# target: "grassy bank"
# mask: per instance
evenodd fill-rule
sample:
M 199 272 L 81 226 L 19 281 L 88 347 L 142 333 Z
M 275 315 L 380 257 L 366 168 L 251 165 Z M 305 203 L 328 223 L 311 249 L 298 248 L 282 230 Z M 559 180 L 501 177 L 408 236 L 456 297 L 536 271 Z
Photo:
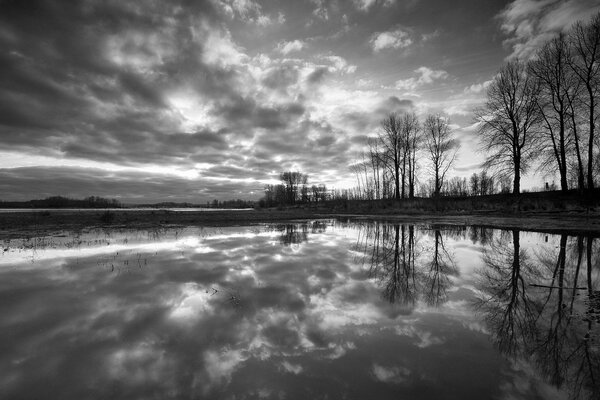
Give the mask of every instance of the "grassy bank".
M 438 214 L 442 213 L 465 214 L 483 214 L 514 215 L 542 213 L 559 213 L 600 214 L 600 190 L 596 190 L 583 193 L 573 190 L 567 192 L 555 191 L 524 193 L 518 195 L 506 194 L 498 194 L 482 196 L 445 197 L 437 198 L 421 198 L 394 200 L 343 200 L 329 201 L 321 205 L 313 205 L 308 207 L 328 211 L 360 213 L 411 214 Z
M 584 233 L 600 237 L 600 219 L 597 214 L 591 214 L 572 212 L 534 212 L 506 214 L 493 212 L 451 213 L 447 212 L 425 213 L 402 213 L 395 209 L 380 209 L 375 212 L 338 212 L 333 209 L 311 209 L 295 208 L 284 210 L 220 211 L 204 212 L 175 212 L 163 210 L 151 211 L 88 211 L 84 212 L 58 211 L 0 213 L 0 239 L 16 237 L 47 235 L 63 231 L 75 231 L 91 229 L 160 229 L 185 226 L 231 226 L 330 218 L 339 218 L 357 220 L 373 219 L 398 223 L 437 225 L 478 225 L 497 228 L 530 230 L 550 233 L 555 232 Z

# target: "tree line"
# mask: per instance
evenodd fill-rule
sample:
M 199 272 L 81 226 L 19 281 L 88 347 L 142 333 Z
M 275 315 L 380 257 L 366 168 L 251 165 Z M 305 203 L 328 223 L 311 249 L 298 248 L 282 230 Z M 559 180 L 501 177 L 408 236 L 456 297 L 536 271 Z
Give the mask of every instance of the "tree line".
M 350 167 L 356 178 L 357 187 L 352 190 L 356 198 L 369 200 L 414 198 L 417 194 L 422 197 L 481 195 L 497 193 L 521 193 L 521 177 L 534 167 L 540 172 L 559 177 L 561 191 L 571 188 L 592 189 L 598 184 L 595 179 L 600 173 L 600 141 L 596 135 L 600 89 L 600 12 L 587 23 L 578 22 L 567 32 L 558 34 L 543 45 L 529 61 L 517 59 L 505 62 L 487 88 L 485 103 L 475 111 L 480 149 L 487 154 L 481 173 L 467 178 L 449 177 L 448 172 L 455 161 L 459 145 L 450 128 L 449 118 L 441 114 L 429 114 L 422 122 L 414 112 L 391 113 L 382 121 L 377 136 L 368 138 L 367 150 L 359 154 L 359 160 Z
M 123 206 L 117 199 L 108 199 L 96 196 L 92 196 L 82 199 L 74 199 L 61 196 L 52 196 L 44 199 L 23 201 L 0 201 L 0 208 L 119 208 Z
M 447 117 L 441 114 L 429 114 L 422 123 L 413 111 L 403 113 L 390 113 L 382 122 L 377 136 L 367 139 L 368 150 L 360 154 L 360 160 L 351 166 L 358 183 L 356 190 L 360 198 L 370 200 L 390 198 L 397 199 L 414 198 L 418 191 L 429 196 L 441 196 L 448 179 L 447 173 L 456 160 L 459 143 L 454 137 Z M 422 165 L 418 162 L 422 158 L 426 158 L 430 180 L 418 187 L 418 173 Z
M 259 207 L 267 207 L 302 204 L 323 202 L 327 200 L 331 197 L 326 185 L 308 185 L 309 175 L 296 171 L 281 172 L 279 178 L 281 183 L 276 185 L 270 184 L 265 186 L 264 191 L 264 197 L 259 200 Z
M 535 164 L 540 170 L 559 175 L 562 192 L 575 187 L 581 190 L 595 188 L 595 178 L 599 173 L 598 140 L 596 133 L 597 108 L 600 80 L 600 13 L 595 15 L 589 23 L 578 22 L 567 32 L 558 34 L 543 45 L 530 61 L 515 59 L 504 64 L 488 87 L 486 103 L 476 112 L 482 148 L 486 149 L 488 154 L 484 167 L 499 176 L 511 176 L 513 183 L 512 193 L 519 193 L 521 176 Z

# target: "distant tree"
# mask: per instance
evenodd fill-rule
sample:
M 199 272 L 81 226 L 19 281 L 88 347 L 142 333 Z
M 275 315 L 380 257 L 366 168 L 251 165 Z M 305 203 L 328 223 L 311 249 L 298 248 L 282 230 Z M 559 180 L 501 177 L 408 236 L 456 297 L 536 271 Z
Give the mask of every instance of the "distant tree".
M 453 177 L 448 181 L 447 190 L 447 194 L 450 196 L 468 196 L 468 186 L 466 178 L 457 177 Z
M 308 176 L 299 172 L 286 171 L 280 174 L 280 179 L 282 183 L 285 187 L 286 193 L 286 204 L 295 204 L 298 199 L 299 190 L 300 184 L 305 186 L 308 180 Z
M 480 194 L 479 176 L 477 173 L 473 173 L 470 178 L 470 184 L 471 194 L 472 196 L 476 196 Z
M 438 198 L 444 183 L 446 173 L 456 160 L 457 153 L 459 146 L 457 141 L 453 139 L 447 118 L 439 114 L 435 115 L 428 115 L 424 123 L 423 127 L 425 139 L 425 146 L 431 162 L 431 168 L 433 176 L 434 186 L 433 196 Z
M 486 195 L 495 193 L 494 192 L 494 180 L 493 176 L 488 176 L 485 170 L 481 172 L 479 180 L 480 184 L 480 189 L 481 195 Z
M 481 147 L 487 152 L 487 158 L 484 164 L 484 168 L 489 169 L 501 176 L 513 176 L 513 193 L 520 193 L 520 186 L 521 174 L 526 172 L 534 155 L 534 147 L 535 139 L 533 135 L 534 128 L 539 121 L 538 102 L 539 85 L 537 80 L 529 73 L 525 64 L 518 60 L 514 60 L 507 63 L 502 67 L 487 90 L 487 99 L 485 105 L 476 111 L 476 118 L 479 123 L 479 131 Z

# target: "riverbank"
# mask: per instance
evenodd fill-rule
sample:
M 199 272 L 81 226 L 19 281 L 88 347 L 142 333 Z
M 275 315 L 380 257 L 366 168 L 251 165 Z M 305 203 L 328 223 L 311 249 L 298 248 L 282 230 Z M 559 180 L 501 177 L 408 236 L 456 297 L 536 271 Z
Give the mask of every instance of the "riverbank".
M 507 229 L 518 229 L 545 232 L 567 232 L 575 234 L 589 234 L 600 237 L 600 215 L 596 212 L 522 212 L 509 215 L 495 212 L 408 214 L 379 210 L 375 212 L 346 212 L 334 210 L 293 208 L 285 210 L 269 209 L 241 211 L 184 212 L 164 210 L 148 211 L 129 211 L 125 210 L 109 211 L 98 210 L 88 211 L 57 211 L 0 213 L 0 238 L 42 235 L 60 231 L 72 231 L 101 228 L 122 229 L 156 229 L 185 226 L 236 226 L 278 222 L 335 218 L 358 220 L 376 220 L 426 225 L 476 225 Z

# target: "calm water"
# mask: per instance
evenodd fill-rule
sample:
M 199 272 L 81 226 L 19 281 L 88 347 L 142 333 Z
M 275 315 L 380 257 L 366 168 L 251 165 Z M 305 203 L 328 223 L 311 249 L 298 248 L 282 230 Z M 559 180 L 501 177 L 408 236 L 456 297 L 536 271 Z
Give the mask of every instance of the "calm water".
M 571 398 L 596 399 L 600 392 L 600 241 L 585 237 L 496 230 L 477 227 L 433 227 L 364 222 L 318 221 L 309 223 L 202 229 L 198 228 L 158 231 L 100 231 L 4 241 L 0 260 L 0 399 L 166 399 L 170 398 L 245 399 L 566 399 Z

